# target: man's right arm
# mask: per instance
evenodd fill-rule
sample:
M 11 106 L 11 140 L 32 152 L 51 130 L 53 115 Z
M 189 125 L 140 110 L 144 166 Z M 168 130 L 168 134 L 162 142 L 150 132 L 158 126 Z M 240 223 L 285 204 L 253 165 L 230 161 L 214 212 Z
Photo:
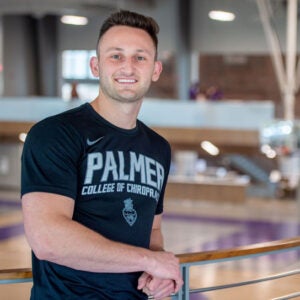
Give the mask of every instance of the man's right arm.
M 26 194 L 22 197 L 22 201 L 25 231 L 29 243 L 33 251 L 38 258 L 42 260 L 46 260 L 72 268 L 85 271 L 117 273 L 143 271 L 148 273 L 156 277 L 174 280 L 178 286 L 182 285 L 178 259 L 171 252 L 154 251 L 125 244 L 112 241 L 92 230 L 73 220 L 74 200 L 70 198 L 56 194 L 36 192 Z

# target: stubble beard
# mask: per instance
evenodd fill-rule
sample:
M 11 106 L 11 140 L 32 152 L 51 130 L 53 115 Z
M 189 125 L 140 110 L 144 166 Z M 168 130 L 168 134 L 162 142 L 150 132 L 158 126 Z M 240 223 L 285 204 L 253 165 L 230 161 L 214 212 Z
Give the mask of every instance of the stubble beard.
M 137 90 L 133 89 L 126 89 L 122 88 L 118 89 L 114 87 L 112 87 L 108 89 L 103 88 L 100 83 L 100 89 L 105 96 L 115 101 L 122 103 L 134 103 L 138 102 L 142 100 L 149 89 L 150 85 L 148 87 L 146 86 L 141 87 Z

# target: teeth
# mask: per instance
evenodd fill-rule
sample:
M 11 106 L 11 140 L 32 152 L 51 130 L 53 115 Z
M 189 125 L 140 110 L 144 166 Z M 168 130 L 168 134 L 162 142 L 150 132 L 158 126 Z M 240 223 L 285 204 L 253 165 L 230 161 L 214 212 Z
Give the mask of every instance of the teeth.
M 137 82 L 133 79 L 118 79 L 117 81 L 121 83 L 132 83 Z

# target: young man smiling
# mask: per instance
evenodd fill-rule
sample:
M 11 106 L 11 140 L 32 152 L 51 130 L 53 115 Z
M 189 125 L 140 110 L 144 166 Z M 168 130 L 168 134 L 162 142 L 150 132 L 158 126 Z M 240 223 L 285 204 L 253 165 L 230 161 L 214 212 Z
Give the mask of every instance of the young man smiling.
M 157 59 L 157 40 L 158 26 L 152 18 L 128 11 L 122 11 L 113 14 L 105 21 L 101 29 L 97 45 L 97 57 L 91 58 L 90 65 L 93 75 L 99 77 L 99 95 L 91 102 L 74 109 L 41 121 L 32 128 L 25 142 L 22 158 L 22 201 L 26 236 L 32 249 L 33 284 L 31 299 L 103 299 L 120 300 L 146 299 L 148 294 L 157 299 L 161 299 L 181 288 L 182 282 L 178 260 L 172 253 L 163 251 L 163 239 L 161 231 L 161 221 L 163 209 L 163 198 L 170 165 L 170 148 L 167 142 L 137 119 L 144 96 L 153 81 L 158 80 L 163 67 Z

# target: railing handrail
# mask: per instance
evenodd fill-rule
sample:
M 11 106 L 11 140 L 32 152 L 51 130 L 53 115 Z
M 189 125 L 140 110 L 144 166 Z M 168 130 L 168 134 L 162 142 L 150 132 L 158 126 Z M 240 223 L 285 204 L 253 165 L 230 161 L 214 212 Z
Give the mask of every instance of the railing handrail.
M 194 263 L 200 261 L 207 261 L 223 259 L 231 258 L 250 255 L 259 254 L 275 251 L 298 247 L 300 247 L 300 236 L 295 238 L 284 239 L 267 242 L 259 243 L 243 246 L 231 248 L 217 250 L 189 253 L 180 254 L 176 255 L 179 259 L 181 264 Z
M 32 278 L 32 269 L 30 268 L 16 268 L 14 269 L 4 269 L 0 270 L 0 281 L 3 280 L 15 280 L 24 279 L 28 279 Z
M 253 244 L 249 245 L 225 249 L 190 253 L 179 254 L 175 255 L 179 258 L 180 263 L 183 264 L 193 263 L 201 261 L 207 261 L 223 259 L 252 255 L 293 248 L 300 247 L 300 237 L 296 237 L 292 238 L 266 242 Z M 6 281 L 11 280 L 11 281 L 23 279 L 28 279 L 32 278 L 32 268 L 16 268 L 14 269 L 4 269 L 0 270 L 0 281 Z
M 263 278 L 258 278 L 249 280 L 241 281 L 233 283 L 220 285 L 211 286 L 193 289 L 194 290 L 190 290 L 190 293 L 195 293 L 212 291 L 221 290 L 228 288 L 240 287 L 246 285 L 254 284 L 273 280 L 291 276 L 300 274 L 300 269 L 296 269 L 294 270 L 288 271 L 271 275 L 262 277 Z

